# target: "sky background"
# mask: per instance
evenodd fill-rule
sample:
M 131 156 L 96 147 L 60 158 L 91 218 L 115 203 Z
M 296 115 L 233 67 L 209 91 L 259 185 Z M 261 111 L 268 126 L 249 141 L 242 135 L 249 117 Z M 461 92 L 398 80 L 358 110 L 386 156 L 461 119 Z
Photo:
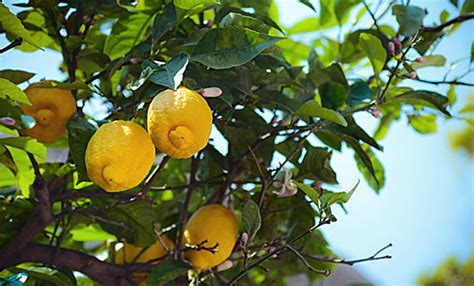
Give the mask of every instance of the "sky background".
M 375 261 L 356 265 L 357 269 L 377 285 L 412 285 L 419 274 L 432 271 L 450 255 L 465 260 L 474 250 L 474 162 L 464 153 L 451 150 L 448 141 L 450 132 L 464 128 L 464 122 L 439 118 L 438 123 L 438 133 L 423 136 L 415 132 L 404 119 L 393 125 L 386 137 L 381 143 L 384 147 L 384 152 L 378 152 L 377 156 L 384 165 L 386 174 L 386 185 L 379 196 L 365 183 L 354 162 L 352 152 L 346 149 L 341 153 L 334 153 L 332 164 L 337 173 L 340 184 L 339 190 L 348 190 L 361 178 L 361 184 L 347 205 L 348 215 L 336 210 L 337 222 L 324 228 L 324 233 L 335 252 L 349 259 L 366 257 L 388 243 L 393 243 L 393 247 L 386 252 L 394 257 L 390 260 Z M 59 53 L 50 51 L 29 53 L 12 50 L 0 56 L 0 69 L 19 69 L 37 73 L 34 82 L 42 78 L 60 80 L 66 77 L 57 70 L 62 60 Z M 472 21 L 464 24 L 446 40 L 442 41 L 435 53 L 444 55 L 449 63 L 459 59 L 469 57 L 471 44 L 474 39 L 474 26 Z M 293 0 L 276 0 L 280 11 L 280 22 L 287 27 L 307 17 L 314 16 L 313 11 Z M 444 8 L 454 16 L 458 14 L 448 0 L 414 0 L 410 3 L 428 9 L 429 13 L 425 19 L 427 25 L 438 21 L 438 16 Z M 359 124 L 372 133 L 378 120 L 367 114 L 360 114 L 355 117 Z M 428 68 L 418 71 L 421 78 L 441 79 L 445 72 L 446 68 Z M 457 87 L 458 103 L 452 108 L 454 115 L 460 108 L 462 99 L 474 94 L 472 88 Z M 410 86 L 446 93 L 447 86 L 422 85 L 411 82 Z M 455 70 L 455 74 L 466 70 L 468 62 L 464 61 Z M 364 18 L 358 26 L 371 27 L 372 21 Z M 388 13 L 385 21 L 396 26 L 395 19 Z M 304 39 L 315 40 L 318 34 L 304 35 Z M 9 43 L 1 35 L 0 46 L 5 46 Z M 4 4 L 12 8 L 11 3 L 21 2 L 8 0 Z M 474 82 L 474 77 L 472 73 L 465 81 Z

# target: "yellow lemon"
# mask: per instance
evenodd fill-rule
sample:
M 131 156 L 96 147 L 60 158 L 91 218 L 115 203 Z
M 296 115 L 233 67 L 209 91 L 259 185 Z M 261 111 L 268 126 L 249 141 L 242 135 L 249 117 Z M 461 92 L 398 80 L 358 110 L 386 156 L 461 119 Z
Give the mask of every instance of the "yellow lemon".
M 76 104 L 74 96 L 69 90 L 65 90 L 54 88 L 36 88 L 32 84 L 25 92 L 29 99 L 32 105 L 20 105 L 25 114 L 33 117 L 37 123 L 32 129 L 22 129 L 21 134 L 34 138 L 43 143 L 55 141 L 65 135 L 66 129 L 66 125 L 71 117 L 76 111 Z
M 187 260 L 192 264 L 193 268 L 200 270 L 214 267 L 225 261 L 231 254 L 237 239 L 238 229 L 236 218 L 232 211 L 219 204 L 212 204 L 199 209 L 192 215 L 187 224 L 184 231 L 183 244 L 198 245 L 206 241 L 203 246 L 208 247 L 212 247 L 218 244 L 214 253 L 207 250 L 187 250 L 184 255 Z
M 153 262 L 156 265 L 162 261 L 156 259 L 160 258 L 164 258 L 167 253 L 167 251 L 163 245 L 162 241 L 168 249 L 172 249 L 174 246 L 173 242 L 167 238 L 167 236 L 163 235 L 159 237 L 161 238 L 162 242 L 160 242 L 159 240 L 154 244 L 145 249 L 131 244 L 125 244 L 124 247 L 117 252 L 115 258 L 115 263 L 119 264 L 130 263 L 146 263 L 153 260 L 157 260 Z M 140 285 L 146 285 L 148 275 L 144 273 L 136 273 L 134 276 L 136 282 Z
M 181 86 L 176 90 L 168 89 L 157 94 L 151 103 L 148 110 L 148 131 L 156 147 L 162 152 L 174 158 L 188 158 L 206 146 L 210 135 L 212 124 L 212 113 L 205 99 L 198 93 Z
M 134 187 L 141 183 L 151 169 L 155 156 L 155 148 L 147 132 L 139 125 L 135 123 L 127 121 L 116 121 L 102 125 L 95 133 L 88 143 L 85 155 L 85 161 L 88 175 L 91 180 L 108 192 L 120 192 Z

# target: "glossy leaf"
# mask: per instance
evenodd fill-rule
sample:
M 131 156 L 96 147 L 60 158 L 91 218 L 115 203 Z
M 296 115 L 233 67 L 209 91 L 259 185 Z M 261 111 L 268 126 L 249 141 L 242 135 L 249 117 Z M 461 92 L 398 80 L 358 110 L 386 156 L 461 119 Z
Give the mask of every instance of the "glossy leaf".
M 347 203 L 360 183 L 360 181 L 358 181 L 354 187 L 348 192 L 334 192 L 326 191 L 321 195 L 320 200 L 322 205 L 327 208 L 334 204 L 338 203 L 339 204 Z
M 313 188 L 312 187 L 296 181 L 292 180 L 292 184 L 293 182 L 298 188 L 299 189 L 305 193 L 311 200 L 317 204 L 318 204 L 319 200 L 319 191 Z
M 77 171 L 79 175 L 79 181 L 89 181 L 86 168 L 85 161 L 85 154 L 88 142 L 96 130 L 96 127 L 92 124 L 86 119 L 75 116 L 70 119 L 67 125 L 69 145 L 70 151 Z
M 394 5 L 392 8 L 392 14 L 396 16 L 397 21 L 400 26 L 400 33 L 405 36 L 412 36 L 416 34 L 423 24 L 423 20 L 426 15 L 425 10 L 419 7 L 411 5 L 406 6 L 404 5 Z
M 34 84 L 34 87 L 41 88 L 55 88 L 67 90 L 77 90 L 81 89 L 90 90 L 89 86 L 84 83 L 79 81 L 69 82 L 60 82 L 52 80 L 46 80 L 48 81 L 44 81 L 37 83 Z
M 356 151 L 354 157 L 357 163 L 358 168 L 371 188 L 378 194 L 385 184 L 385 171 L 381 163 L 372 151 L 369 146 L 365 145 L 361 145 L 362 150 L 355 149 Z M 373 170 L 370 169 L 367 160 L 370 160 Z
M 190 10 L 197 9 L 197 8 L 206 6 L 219 3 L 215 0 L 173 0 L 175 6 L 181 8 L 181 9 Z
M 347 126 L 347 123 L 344 117 L 338 112 L 334 110 L 322 107 L 319 104 L 316 100 L 310 100 L 304 104 L 297 110 L 295 114 L 299 116 L 307 116 L 316 117 L 334 122 L 338 124 L 343 126 Z
M 153 267 L 146 283 L 146 285 L 151 285 L 155 286 L 161 285 L 165 285 L 169 282 L 173 281 L 176 278 L 185 274 L 192 267 L 188 263 L 184 262 L 185 261 L 168 259 Z
M 410 125 L 418 132 L 422 134 L 426 134 L 436 132 L 437 130 L 436 119 L 436 115 L 434 114 L 431 114 L 427 115 L 409 115 L 408 118 Z
M 264 50 L 282 39 L 282 38 L 259 33 L 255 31 L 239 27 L 227 27 L 225 28 L 219 28 L 211 30 L 200 40 L 196 47 L 192 56 L 192 59 L 214 69 L 224 69 L 245 64 L 254 58 Z
M 29 100 L 25 93 L 13 83 L 10 81 L 6 79 L 0 78 L 0 99 L 3 98 L 9 98 L 23 104 L 31 105 L 30 101 Z
M 23 150 L 30 153 L 38 156 L 44 159 L 46 159 L 46 147 L 41 143 L 40 143 L 34 139 L 26 137 L 7 137 L 9 138 L 4 138 L 0 139 L 0 145 L 4 145 L 12 147 Z
M 13 273 L 25 273 L 32 280 L 46 284 L 58 285 L 71 286 L 75 285 L 76 282 L 74 278 L 67 275 L 58 270 L 52 269 L 47 267 L 43 267 L 30 265 L 24 265 L 12 268 L 9 268 L 9 271 Z
M 242 224 L 244 229 L 248 234 L 249 243 L 250 242 L 252 242 L 261 226 L 261 217 L 260 210 L 258 206 L 253 199 L 249 199 L 244 206 L 242 212 Z
M 37 48 L 41 48 L 35 42 L 31 35 L 30 31 L 27 30 L 19 19 L 12 13 L 9 10 L 4 4 L 0 3 L 0 25 L 5 32 L 10 35 L 14 37 L 20 37 L 27 43 Z
M 372 93 L 368 85 L 365 81 L 361 80 L 357 80 L 352 84 L 350 85 L 348 99 L 348 105 L 353 106 L 366 103 L 372 98 Z
M 332 155 L 332 152 L 329 152 L 327 148 L 315 147 L 306 148 L 307 151 L 305 155 L 301 164 L 299 174 L 298 172 L 298 177 L 302 177 L 309 178 L 322 181 L 328 183 L 333 184 L 337 184 L 336 174 L 330 165 L 330 159 Z
M 29 72 L 18 70 L 4 69 L 6 70 L 0 70 L 0 78 L 6 79 L 15 84 L 19 84 L 24 82 L 32 78 L 35 74 Z
M 178 24 L 176 11 L 174 5 L 169 4 L 164 9 L 163 13 L 156 15 L 153 25 L 152 36 L 153 42 L 157 43 L 161 40 L 164 35 Z
M 441 94 L 435 92 L 423 90 L 419 90 L 417 91 L 411 91 L 394 97 L 390 100 L 399 101 L 411 104 L 419 104 L 438 109 L 440 111 L 446 115 L 451 116 L 446 108 L 449 103 L 449 99 Z
M 380 73 L 384 66 L 387 55 L 386 51 L 381 42 L 376 36 L 366 33 L 361 34 L 359 39 L 359 43 L 363 51 L 368 58 L 373 68 L 375 75 L 377 75 Z

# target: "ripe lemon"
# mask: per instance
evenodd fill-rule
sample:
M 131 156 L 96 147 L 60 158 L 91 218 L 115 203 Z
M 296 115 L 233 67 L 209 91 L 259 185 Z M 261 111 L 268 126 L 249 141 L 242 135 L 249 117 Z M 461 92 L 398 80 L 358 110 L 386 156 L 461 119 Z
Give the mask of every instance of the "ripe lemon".
M 129 244 L 125 244 L 124 247 L 117 252 L 115 258 L 115 263 L 119 264 L 130 263 L 146 263 L 152 260 L 164 257 L 167 253 L 167 251 L 161 242 L 159 240 L 155 243 L 144 250 L 143 248 Z M 148 275 L 144 273 L 136 273 L 134 276 L 136 282 L 140 285 L 146 285 Z M 174 246 L 173 242 L 164 235 L 160 237 L 163 242 L 168 248 L 168 249 L 172 249 Z M 152 263 L 157 264 L 161 262 L 161 260 L 157 260 Z
M 232 211 L 219 204 L 212 204 L 199 209 L 192 215 L 187 224 L 184 231 L 183 244 L 198 245 L 207 240 L 203 246 L 208 247 L 213 247 L 218 243 L 214 254 L 207 250 L 187 250 L 184 254 L 185 258 L 192 264 L 193 268 L 200 270 L 214 267 L 225 261 L 231 254 L 237 239 L 238 229 L 236 218 Z
M 148 131 L 156 147 L 162 152 L 174 158 L 188 158 L 206 146 L 210 135 L 212 124 L 212 113 L 205 99 L 198 93 L 181 86 L 176 90 L 168 89 L 157 94 L 151 103 L 148 110 Z
M 102 125 L 95 133 L 88 143 L 85 155 L 85 161 L 88 175 L 91 180 L 108 192 L 120 192 L 134 187 L 141 183 L 150 170 L 155 158 L 155 148 L 147 132 L 139 125 L 135 123 L 127 121 L 116 121 Z
M 20 105 L 25 114 L 33 117 L 37 123 L 32 129 L 22 129 L 21 134 L 34 138 L 43 143 L 55 141 L 65 135 L 66 129 L 66 125 L 71 117 L 76 111 L 76 104 L 74 96 L 69 90 L 65 90 L 54 88 L 36 88 L 32 85 L 24 91 L 28 97 L 32 105 Z

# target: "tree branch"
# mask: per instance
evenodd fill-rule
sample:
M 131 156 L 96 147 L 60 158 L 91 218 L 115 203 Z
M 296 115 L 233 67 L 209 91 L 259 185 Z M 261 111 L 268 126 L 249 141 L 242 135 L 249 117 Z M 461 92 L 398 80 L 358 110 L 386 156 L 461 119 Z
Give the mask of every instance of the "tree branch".
M 468 14 L 464 14 L 454 18 L 438 26 L 430 27 L 423 27 L 422 30 L 424 31 L 435 32 L 439 32 L 451 25 L 464 22 L 474 18 L 474 13 L 470 13 Z
M 66 267 L 79 272 L 83 273 L 92 279 L 103 285 L 132 285 L 130 277 L 132 271 L 128 269 L 123 265 L 115 265 L 98 260 L 96 257 L 72 250 L 45 245 L 34 243 L 29 243 L 22 251 L 18 251 L 15 255 L 6 259 L 2 259 L 0 262 L 0 269 L 2 269 L 26 262 L 35 262 L 42 263 L 52 261 L 54 256 L 54 265 L 59 266 Z
M 347 260 L 339 258 L 330 257 L 314 255 L 310 254 L 301 253 L 303 256 L 312 259 L 323 262 L 335 263 L 342 264 L 351 265 L 351 266 L 357 263 L 385 259 L 390 259 L 393 257 L 389 255 L 381 256 L 376 256 L 380 254 L 380 253 L 388 248 L 392 247 L 392 244 L 390 243 L 379 250 L 371 256 L 370 256 L 366 258 L 351 260 Z

